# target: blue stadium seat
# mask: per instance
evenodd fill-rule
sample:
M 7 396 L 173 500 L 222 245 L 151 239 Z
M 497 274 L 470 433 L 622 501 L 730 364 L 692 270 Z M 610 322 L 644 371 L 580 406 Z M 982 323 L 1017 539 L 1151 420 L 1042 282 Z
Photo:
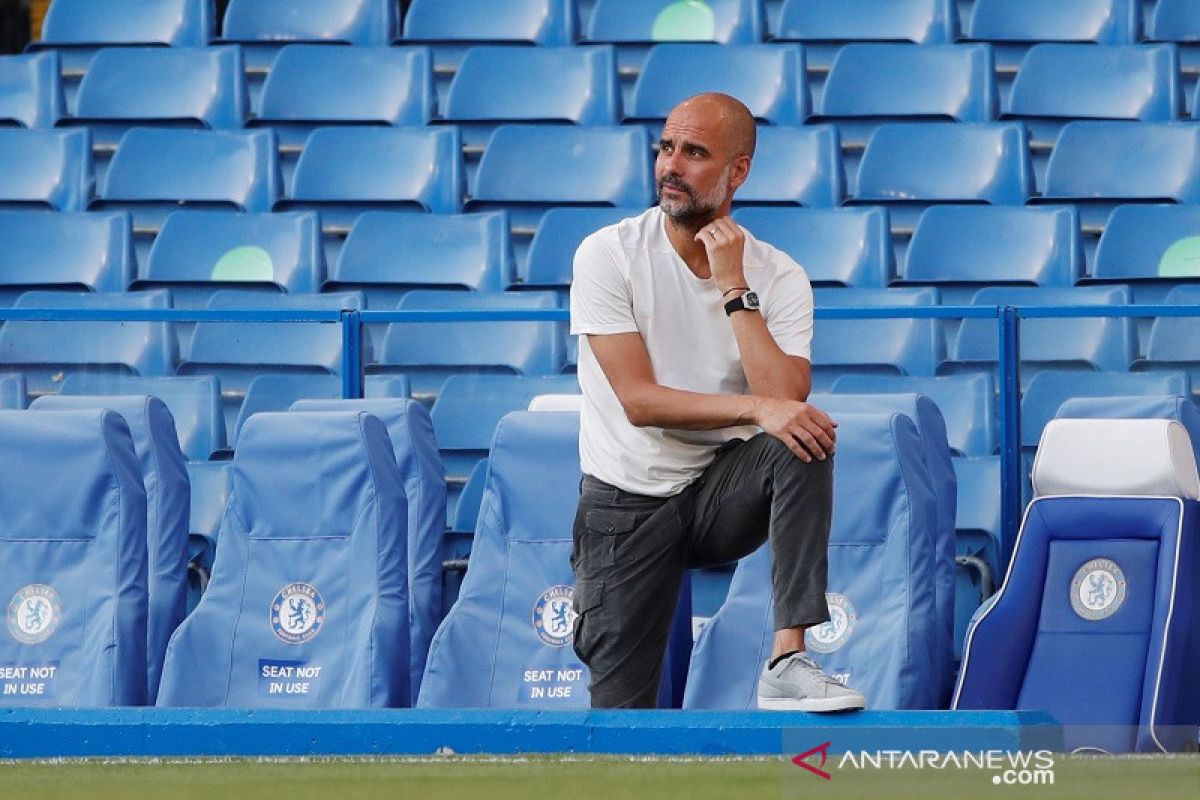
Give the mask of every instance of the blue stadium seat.
M 564 207 L 549 209 L 541 219 L 533 236 L 524 262 L 517 265 L 517 281 L 520 287 L 540 289 L 564 289 L 571 285 L 574 254 L 582 240 L 599 229 L 642 213 L 642 208 L 581 208 Z
M 1062 0 L 1056 3 L 1046 3 L 1039 0 L 975 0 L 970 17 L 965 26 L 965 39 L 993 43 L 997 66 L 1003 84 L 1008 82 L 1031 45 L 1040 42 L 1078 42 L 1117 45 L 1135 43 L 1141 39 L 1141 15 L 1140 0 Z
M 376 373 L 408 375 L 415 398 L 431 404 L 448 376 L 458 373 L 492 373 L 530 375 L 550 375 L 560 372 L 563 357 L 558 323 L 550 321 L 457 321 L 453 322 L 402 322 L 388 324 L 379 360 L 367 369 Z M 552 293 L 534 292 L 515 294 L 428 291 L 416 290 L 406 295 L 400 303 L 399 310 L 524 310 L 557 308 L 557 299 Z
M 430 641 L 442 616 L 442 541 L 446 526 L 445 488 L 443 466 L 439 459 L 433 424 L 425 407 L 411 400 L 400 399 L 300 401 L 291 406 L 293 412 L 360 411 L 374 415 L 386 426 L 403 482 L 408 508 L 407 535 L 410 648 L 410 697 L 417 697 L 425 668 Z
M 835 379 L 845 374 L 919 375 L 931 376 L 944 358 L 944 341 L 936 320 L 909 318 L 879 319 L 815 319 L 812 361 L 812 378 L 814 391 L 827 391 Z M 938 292 L 930 288 L 906 289 L 816 289 L 816 307 L 905 306 L 932 306 L 938 304 Z
M 0 594 L 7 602 L 10 635 L 0 638 L 0 663 L 7 665 L 0 687 L 2 705 L 72 707 L 143 705 L 147 702 L 147 569 L 146 496 L 133 441 L 125 421 L 115 412 L 96 409 L 55 414 L 14 411 L 0 411 L 0 504 L 6 510 L 0 522 Z
M 490 134 L 498 124 L 509 122 L 548 122 L 609 127 L 621 121 L 621 100 L 618 92 L 615 57 L 611 48 L 476 46 L 467 51 L 447 91 L 441 117 L 458 125 L 469 153 L 481 151 Z
M 356 47 L 335 47 L 297 44 L 284 47 L 279 53 L 264 84 L 256 117 L 247 124 L 252 127 L 269 126 L 278 133 L 286 178 L 309 133 L 318 126 L 339 124 L 419 127 L 428 123 L 437 113 L 429 53 L 423 48 Z
M 148 607 L 146 660 L 147 670 L 147 698 L 151 703 L 157 694 L 163 659 L 169 638 L 184 617 L 186 609 L 190 493 L 185 457 L 180 447 L 172 414 L 162 400 L 148 395 L 68 396 L 58 395 L 40 397 L 29 406 L 31 410 L 57 412 L 84 409 L 108 409 L 122 415 L 132 437 L 146 496 L 147 572 Z
M 468 538 L 472 537 L 476 528 L 485 482 L 488 462 L 486 458 L 477 462 L 471 470 L 463 486 L 459 495 L 450 531 L 467 534 Z
M 251 381 L 262 374 L 281 374 L 317 376 L 340 376 L 342 372 L 342 327 L 337 323 L 205 322 L 196 323 L 188 352 L 182 355 L 175 373 L 181 375 L 215 375 L 220 381 L 226 429 L 236 436 L 238 413 Z M 360 309 L 364 303 L 360 293 L 278 295 L 221 290 L 214 293 L 208 303 L 207 309 L 318 310 Z
M 32 211 L 0 211 L 0 240 L 5 244 L 0 250 L 0 305 L 11 306 L 19 294 L 29 289 L 64 289 L 76 291 L 121 292 L 128 288 L 133 277 L 134 261 L 129 215 L 121 212 L 92 214 Z
M 935 501 L 935 525 L 930 531 L 933 562 L 934 604 L 933 615 L 929 621 L 932 631 L 931 643 L 932 671 L 930 677 L 936 685 L 936 704 L 940 709 L 949 703 L 953 687 L 953 626 L 955 603 L 955 533 L 957 497 L 956 480 L 944 417 L 939 407 L 931 398 L 915 393 L 893 394 L 834 394 L 810 395 L 811 401 L 837 419 L 856 414 L 893 413 L 907 416 L 915 425 L 919 440 L 923 447 L 924 464 Z
M 1062 725 L 1065 748 L 1086 748 L 1114 752 L 1182 750 L 1192 743 L 1200 711 L 1200 685 L 1193 679 L 1200 669 L 1200 650 L 1184 644 L 1196 608 L 1198 499 L 1200 491 L 1191 441 L 1181 424 L 1168 420 L 1096 420 L 1058 419 L 1046 427 L 1032 481 L 1037 493 L 1018 535 L 1011 566 L 997 597 L 974 621 L 968 632 L 954 705 L 956 709 L 1035 709 L 1051 713 Z
M 923 457 L 924 444 L 912 420 L 900 413 L 862 413 L 840 415 L 838 456 L 835 462 L 835 484 L 854 491 L 836 491 L 829 551 L 828 603 L 832 620 L 805 633 L 807 649 L 826 672 L 863 691 L 869 709 L 934 708 L 939 706 L 940 679 L 953 665 L 937 662 L 935 643 L 939 626 L 935 598 L 937 504 Z M 693 650 L 684 702 L 685 709 L 756 709 L 757 679 L 771 651 L 774 630 L 772 609 L 770 548 L 765 546 L 738 563 L 725 604 L 702 630 Z
M 354 708 L 410 705 L 409 664 L 407 505 L 402 478 L 385 425 L 366 412 L 260 414 L 248 423 L 233 463 L 229 511 L 223 516 L 212 580 L 194 612 L 183 622 L 168 646 L 158 705 L 299 708 Z
M 221 414 L 219 386 L 215 378 L 208 376 L 184 377 L 180 376 L 150 377 L 111 374 L 107 375 L 79 373 L 64 377 L 58 393 L 63 396 L 118 395 L 151 395 L 163 401 L 171 414 L 181 450 L 189 461 L 204 461 L 224 446 L 225 434 L 223 418 Z
M 846 192 L 846 182 L 840 148 L 840 139 L 835 126 L 815 125 L 802 127 L 759 126 L 756 151 L 749 178 L 738 190 L 735 196 L 735 206 L 760 205 L 799 205 L 817 207 L 840 206 Z
M 1135 370 L 1186 370 L 1191 377 L 1193 386 L 1200 385 L 1200 317 L 1193 316 L 1175 317 L 1162 316 L 1155 319 L 1151 326 L 1145 356 L 1134 365 Z M 1166 304 L 1194 306 L 1200 304 L 1200 285 L 1177 286 L 1169 292 L 1165 300 Z
M 308 138 L 296 166 L 288 196 L 275 204 L 275 210 L 308 209 L 320 211 L 323 231 L 327 237 L 347 234 L 354 219 L 364 211 L 387 209 L 450 214 L 458 212 L 463 186 L 460 139 L 457 131 L 451 128 L 324 127 L 316 129 Z
M 0 330 L 0 364 L 21 370 L 25 374 L 30 393 L 36 395 L 53 392 L 65 377 L 75 372 L 159 376 L 171 374 L 176 356 L 176 342 L 168 323 L 145 321 L 108 322 L 102 321 L 53 321 L 9 320 Z M 169 294 L 158 291 L 101 294 L 33 291 L 20 295 L 15 308 L 76 309 L 163 309 L 171 307 Z
M 572 650 L 574 578 L 570 569 L 571 525 L 578 496 L 578 414 L 515 412 L 504 418 L 497 430 L 469 567 L 457 601 L 434 636 L 418 707 L 583 708 L 588 707 L 587 672 Z M 578 604 L 587 610 L 586 597 Z
M 955 456 L 991 456 L 997 445 L 997 424 L 993 408 L 995 390 L 992 375 L 972 375 L 929 377 L 873 375 L 846 375 L 836 379 L 830 390 L 835 394 L 914 393 L 926 396 L 935 402 L 944 417 L 948 445 Z
M 1034 185 L 1026 131 L 1020 123 L 993 123 L 989 124 L 928 122 L 924 123 L 893 123 L 880 126 L 868 141 L 857 176 L 857 188 L 851 191 L 852 199 L 857 203 L 887 204 L 893 207 L 892 226 L 912 224 L 921 205 L 951 202 L 984 203 L 996 205 L 1023 205 L 1033 192 Z
M 206 587 L 210 576 L 217 547 L 217 539 L 231 488 L 232 461 L 188 461 L 187 466 L 190 491 L 189 548 L 190 569 L 203 573 L 196 593 L 190 593 L 188 611 L 194 610 L 195 602 Z
M 887 209 L 880 208 L 826 209 L 749 207 L 736 210 L 734 219 L 758 238 L 785 252 L 801 265 L 813 286 L 868 288 L 884 288 L 895 274 L 892 244 L 890 239 Z
M 318 291 L 324 278 L 325 268 L 317 215 L 313 213 L 254 213 L 208 210 L 186 210 L 171 213 L 165 220 L 146 261 L 140 264 L 133 288 L 170 288 L 177 308 L 203 308 L 215 290 L 230 288 L 278 293 L 309 293 Z
M 133 128 L 122 137 L 91 208 L 124 208 L 133 214 L 135 241 L 145 247 L 161 227 L 166 215 L 182 207 L 229 209 L 260 212 L 270 211 L 275 200 L 280 194 L 280 178 L 274 134 L 268 131 L 239 132 L 175 129 Z M 144 263 L 147 253 L 138 252 L 139 261 Z
M 799 41 L 805 44 L 810 70 L 827 71 L 841 45 L 848 42 L 907 42 L 925 45 L 953 43 L 957 39 L 959 29 L 958 14 L 953 0 L 784 0 L 774 38 L 778 41 Z
M 58 131 L 11 129 L 0 128 L 0 163 L 5 166 L 0 172 L 0 209 L 25 208 L 47 208 L 58 211 L 83 211 L 92 195 L 94 181 L 91 158 L 90 135 L 86 130 Z
M 980 45 L 849 44 L 841 48 L 833 60 L 815 116 L 819 120 L 838 123 L 844 145 L 863 147 L 867 138 L 879 124 L 889 121 L 926 121 L 987 122 L 995 118 L 998 108 L 997 93 L 990 48 Z
M 437 446 L 446 469 L 448 517 L 453 519 L 461 492 L 474 468 L 486 458 L 497 426 L 504 415 L 512 411 L 527 409 L 533 397 L 544 394 L 578 394 L 580 390 L 575 375 L 530 376 L 526 375 L 455 375 L 446 379 L 430 412 L 437 437 Z
M 678 103 L 701 92 L 722 92 L 739 98 L 759 122 L 780 125 L 802 125 L 809 115 L 811 105 L 803 52 L 799 46 L 751 44 L 714 47 L 710 44 L 661 44 L 649 51 L 634 88 L 631 102 L 626 109 L 627 120 L 654 121 L 656 129 Z
M 954 632 L 954 652 L 956 661 L 961 660 L 963 645 L 970 620 L 981 604 L 993 595 L 1005 572 L 1001 568 L 1001 471 L 999 455 L 954 459 L 958 496 L 956 527 L 956 586 Z
M 54 126 L 65 114 L 65 103 L 59 76 L 59 59 L 56 53 L 35 53 L 26 55 L 8 55 L 0 57 L 0 127 L 48 128 Z
M 115 47 L 97 51 L 79 88 L 72 116 L 60 124 L 87 125 L 92 131 L 94 156 L 99 176 L 122 135 L 130 128 L 141 125 L 210 129 L 236 130 L 242 127 L 248 108 L 243 78 L 242 55 L 237 47 L 170 48 Z
M 898 283 L 938 285 L 942 290 L 944 303 L 970 302 L 968 294 L 981 285 L 1013 284 L 1052 287 L 1071 287 L 1083 275 L 1084 263 L 1077 213 L 1073 207 L 1033 208 L 947 205 L 929 207 L 918 219 Z
M 245 396 L 237 410 L 237 415 L 228 444 L 228 450 L 235 450 L 240 433 L 248 419 L 255 414 L 266 412 L 283 412 L 288 410 L 297 402 L 303 400 L 333 400 L 342 397 L 341 377 L 330 374 L 268 374 L 251 376 L 245 390 Z
M 1192 95 L 1200 75 L 1200 9 L 1190 0 L 1156 0 L 1152 14 L 1147 6 L 1146 39 L 1151 41 L 1175 43 L 1179 55 L 1185 99 L 1191 103 L 1191 114 L 1196 117 L 1197 108 Z
M 0 409 L 11 410 L 23 410 L 27 405 L 27 394 L 24 376 L 19 373 L 0 373 Z
M 42 22 L 40 39 L 29 44 L 29 50 L 51 49 L 58 52 L 62 60 L 62 73 L 69 106 L 79 82 L 96 50 L 103 47 L 144 45 L 184 47 L 205 47 L 214 34 L 214 10 L 212 0 L 116 0 L 102 4 L 86 0 L 53 0 Z
M 1128 370 L 1136 354 L 1136 338 L 1132 320 L 1128 318 L 1100 317 L 1038 318 L 1022 320 L 1020 334 L 1021 380 L 1024 387 L 1037 372 L 1045 369 L 1110 371 L 1123 372 Z M 1127 304 L 1131 301 L 1127 287 L 1083 287 L 1061 288 L 1021 287 L 989 287 L 978 291 L 971 302 L 975 305 L 1054 306 L 1105 306 Z M 992 371 L 998 359 L 998 338 L 995 321 L 990 319 L 964 319 L 953 341 L 946 369 L 950 371 Z
M 1192 253 L 1200 227 L 1200 208 L 1193 205 L 1133 205 L 1116 206 L 1109 218 L 1095 251 L 1087 277 L 1088 281 L 1128 283 L 1136 303 L 1161 303 L 1170 289 L 1177 285 L 1195 282 L 1200 276 L 1200 267 Z
M 362 290 L 367 299 L 368 307 L 375 310 L 392 310 L 406 291 L 413 288 L 501 291 L 509 284 L 512 272 L 507 220 L 504 212 L 458 215 L 431 215 L 388 212 L 365 212 L 355 222 L 323 286 L 323 291 Z
M 650 140 L 644 128 L 637 126 L 622 128 L 588 128 L 554 125 L 503 125 L 494 132 L 481 159 L 465 210 L 474 211 L 503 208 L 509 211 L 515 250 L 520 261 L 521 244 L 531 237 L 541 216 L 548 208 L 567 205 L 584 206 L 647 207 L 654 196 Z

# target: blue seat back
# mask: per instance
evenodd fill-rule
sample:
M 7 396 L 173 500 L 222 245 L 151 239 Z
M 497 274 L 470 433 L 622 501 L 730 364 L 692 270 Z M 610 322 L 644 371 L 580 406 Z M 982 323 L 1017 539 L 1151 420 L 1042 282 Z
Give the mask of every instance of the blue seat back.
M 840 414 L 838 455 L 835 461 L 835 488 L 829 555 L 828 602 L 831 620 L 806 632 L 806 647 L 824 670 L 864 692 L 870 709 L 937 708 L 942 678 L 952 665 L 937 663 L 940 622 L 935 605 L 937 503 L 923 455 L 925 447 L 912 420 L 901 413 Z M 771 650 L 774 633 L 771 593 L 771 550 L 765 546 L 738 563 L 725 604 L 702 630 L 693 650 L 684 702 L 685 709 L 756 709 L 757 679 Z
M 973 40 L 1003 42 L 1035 42 L 1042 41 L 1091 42 L 1103 44 L 1123 44 L 1135 42 L 1140 37 L 1140 7 L 1136 0 L 1066 0 L 1051 5 L 1037 0 L 975 0 L 966 31 L 966 38 Z
M 6 665 L 0 704 L 27 706 L 89 706 L 144 705 L 147 700 L 147 568 L 146 497 L 134 444 L 125 421 L 116 412 L 92 409 L 51 414 L 22 411 L 0 411 L 0 508 L 0 593 L 8 610 L 9 634 L 0 639 L 0 662 Z
M 801 125 L 809 115 L 810 102 L 804 55 L 800 47 L 791 45 L 728 45 L 717 48 L 704 44 L 664 44 L 653 48 L 648 54 L 634 88 L 631 107 L 626 112 L 627 118 L 662 121 L 679 102 L 702 92 L 722 92 L 736 97 L 745 104 L 756 119 L 772 124 Z M 640 9 L 654 4 L 638 3 Z
M 667 41 L 706 41 L 727 44 L 751 43 L 762 41 L 765 30 L 765 17 L 761 4 L 752 0 L 716 0 L 703 4 L 690 3 L 684 4 L 666 0 L 596 0 L 588 20 L 584 40 L 591 42 L 644 43 Z
M 838 206 L 845 195 L 845 174 L 842 163 L 839 135 L 835 127 L 826 125 L 801 127 L 760 126 L 755 157 L 749 178 L 738 190 L 735 196 L 735 205 L 798 205 L 820 207 Z
M 517 42 L 547 46 L 570 45 L 574 42 L 575 19 L 574 5 L 568 0 L 514 0 L 500 7 L 488 0 L 412 0 L 405 18 L 403 37 L 410 41 L 451 42 Z
M 1200 328 L 1200 317 L 1164 317 L 1155 318 L 1151 328 L 1145 361 L 1154 366 L 1180 369 L 1200 362 L 1200 339 L 1196 338 Z M 1200 302 L 1200 287 L 1189 285 L 1174 287 L 1167 295 L 1166 304 L 1195 305 Z
M 318 291 L 324 278 L 325 266 L 317 215 L 310 212 L 265 214 L 214 210 L 186 210 L 172 213 L 166 219 L 150 250 L 148 261 L 139 266 L 135 287 L 170 287 L 177 307 L 202 307 L 218 288 L 263 289 L 272 292 L 309 293 Z
M 1200 226 L 1200 207 L 1185 205 L 1128 205 L 1115 208 L 1106 225 L 1097 247 L 1089 277 L 1096 279 L 1128 282 L 1186 280 L 1200 278 L 1200 269 L 1189 254 Z
M 895 275 L 893 251 L 889 233 L 888 212 L 883 208 L 850 208 L 842 209 L 747 207 L 734 212 L 734 219 L 758 238 L 785 252 L 801 265 L 813 286 L 832 286 L 862 288 L 884 288 Z
M 12 55 L 0 57 L 0 126 L 14 125 L 27 128 L 52 128 L 66 112 L 63 92 L 59 77 L 59 59 L 56 53 L 32 53 L 25 55 Z
M 64 372 L 82 371 L 155 376 L 170 375 L 175 363 L 176 342 L 167 322 L 41 321 L 9 320 L 0 330 L 0 363 L 21 366 L 32 389 L 44 394 L 64 378 Z M 79 309 L 164 309 L 170 307 L 170 299 L 165 291 L 153 291 L 103 294 L 31 291 L 19 296 L 15 308 Z
M 1200 489 L 1191 441 L 1179 423 L 1156 420 L 1098 420 L 1058 419 L 1046 428 L 1033 475 L 1038 495 L 1030 505 L 1017 538 L 1011 566 L 994 602 L 977 616 L 968 632 L 954 706 L 958 709 L 1038 709 L 1052 714 L 1063 726 L 1064 743 L 1068 749 L 1087 748 L 1113 752 L 1179 750 L 1191 743 L 1200 714 L 1200 684 L 1195 679 L 1200 662 L 1196 648 L 1184 644 L 1196 604 L 1197 556 L 1195 548 Z M 1130 473 L 1113 468 L 1132 459 L 1142 468 Z
M 0 129 L 0 162 L 6 166 L 0 173 L 0 208 L 47 208 L 58 211 L 84 211 L 92 193 L 94 181 L 92 169 L 90 135 L 87 130 L 52 131 L 46 130 Z
M 496 432 L 469 568 L 455 604 L 435 633 L 418 703 L 419 707 L 580 708 L 588 707 L 587 671 L 572 650 L 574 580 L 569 561 L 572 544 L 571 532 L 581 476 L 578 458 L 578 414 L 566 412 L 514 412 L 503 419 Z
M 289 410 L 294 403 L 300 400 L 332 400 L 342 397 L 342 382 L 339 376 L 331 374 L 285 373 L 268 373 L 251 376 L 245 390 L 245 396 L 238 409 L 228 449 L 235 450 L 240 433 L 248 419 L 255 414 L 266 412 L 280 412 Z
M 108 409 L 121 415 L 128 427 L 138 459 L 145 492 L 148 572 L 147 663 L 147 698 L 151 703 L 157 694 L 163 659 L 169 638 L 185 615 L 187 580 L 190 492 L 185 456 L 181 450 L 171 412 L 162 400 L 148 395 L 68 396 L 43 396 L 30 404 L 30 409 L 56 412 L 83 409 Z
M 1076 210 L 1070 207 L 1021 208 L 1016 207 L 934 206 L 925 210 L 919 219 L 908 249 L 900 280 L 905 283 L 962 284 L 995 284 L 1016 283 L 1052 287 L 1070 287 L 1082 276 L 1084 260 Z
M 386 0 L 230 0 L 224 14 L 221 39 L 230 41 L 271 43 L 283 41 L 308 41 L 373 46 L 388 45 L 397 31 L 397 5 Z
M 348 400 L 303 400 L 292 404 L 291 412 L 361 411 L 375 415 L 386 426 L 403 483 L 408 508 L 407 531 L 409 624 L 410 640 L 410 698 L 417 698 L 426 663 L 430 641 L 441 618 L 442 600 L 442 541 L 446 526 L 446 488 L 442 463 L 439 459 L 433 424 L 425 407 L 415 401 L 403 399 L 352 399 Z
M 168 648 L 157 705 L 298 708 L 353 708 L 409 705 L 407 506 L 402 479 L 384 423 L 366 412 L 343 412 L 260 414 L 248 423 L 234 460 L 229 507 L 223 518 L 211 583 L 194 611 L 177 630 Z
M 784 0 L 775 39 L 811 43 L 830 42 L 901 41 L 922 44 L 951 43 L 958 37 L 958 15 L 951 0 Z
M 27 406 L 26 386 L 24 376 L 20 373 L 1 373 L 0 378 L 0 409 L 13 410 L 22 410 Z
M 137 0 L 117 0 L 102 7 L 88 0 L 54 0 L 43 19 L 39 47 L 89 46 L 149 44 L 183 47 L 203 47 L 209 43 L 214 23 L 213 4 L 208 0 L 160 0 L 151 4 Z
M 574 254 L 582 240 L 599 229 L 642 213 L 642 208 L 585 208 L 563 207 L 549 209 L 540 219 L 523 265 L 518 263 L 517 274 L 521 285 L 533 288 L 562 288 L 571 285 Z
M 1171 41 L 1193 43 L 1200 39 L 1200 8 L 1187 0 L 1158 0 L 1154 8 L 1154 13 L 1147 16 L 1147 39 L 1154 41 Z
M 0 293 L 5 305 L 11 305 L 19 293 L 30 288 L 57 288 L 103 292 L 122 292 L 128 288 L 133 277 L 134 263 L 130 218 L 124 213 L 92 213 L 0 211 L 0 238 L 5 244 L 0 251 Z

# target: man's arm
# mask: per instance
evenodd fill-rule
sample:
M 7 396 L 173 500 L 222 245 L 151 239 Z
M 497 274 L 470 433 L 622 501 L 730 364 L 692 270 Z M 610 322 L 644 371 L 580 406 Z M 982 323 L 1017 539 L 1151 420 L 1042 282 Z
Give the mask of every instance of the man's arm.
M 821 460 L 834 451 L 835 423 L 819 409 L 798 400 L 753 394 L 747 395 L 707 394 L 667 388 L 657 383 L 643 339 L 638 332 L 605 335 L 587 335 L 588 344 L 633 425 L 696 430 L 707 430 L 752 423 L 784 442 L 798 457 L 807 462 L 815 458 Z

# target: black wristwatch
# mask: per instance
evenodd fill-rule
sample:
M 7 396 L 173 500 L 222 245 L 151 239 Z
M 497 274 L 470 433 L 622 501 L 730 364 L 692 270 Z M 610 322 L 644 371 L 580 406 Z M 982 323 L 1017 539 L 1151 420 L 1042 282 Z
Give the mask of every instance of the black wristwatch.
M 724 304 L 724 309 L 727 316 L 731 316 L 734 312 L 742 310 L 759 311 L 760 305 L 758 295 L 752 291 L 748 291 Z

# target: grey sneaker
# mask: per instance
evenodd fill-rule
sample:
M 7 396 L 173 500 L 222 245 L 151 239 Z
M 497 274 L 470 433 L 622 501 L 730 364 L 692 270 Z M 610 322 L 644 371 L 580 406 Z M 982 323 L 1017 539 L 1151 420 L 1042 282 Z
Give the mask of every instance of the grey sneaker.
M 798 652 L 784 659 L 771 668 L 764 667 L 758 686 L 758 708 L 769 710 L 797 710 L 813 712 L 825 712 L 861 709 L 865 707 L 865 697 L 860 693 L 824 673 L 806 652 Z

